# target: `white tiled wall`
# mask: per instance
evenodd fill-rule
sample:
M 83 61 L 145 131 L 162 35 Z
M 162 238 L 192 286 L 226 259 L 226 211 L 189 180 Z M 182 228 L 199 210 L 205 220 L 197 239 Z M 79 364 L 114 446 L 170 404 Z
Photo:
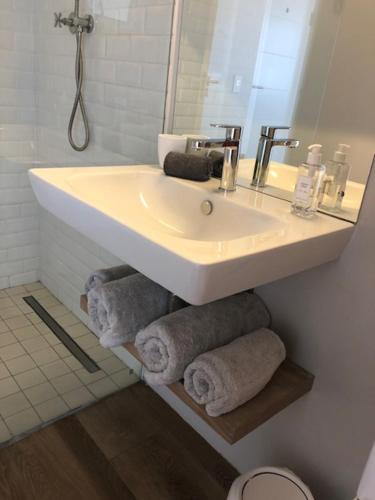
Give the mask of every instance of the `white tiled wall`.
M 5 288 L 27 282 L 33 281 L 37 278 L 38 260 L 38 244 L 39 238 L 37 208 L 27 178 L 27 171 L 35 157 L 35 117 L 33 39 L 33 24 L 34 0 L 1 0 L 0 5 L 0 288 Z
M 38 142 L 38 154 L 45 162 L 56 164 L 69 162 L 73 164 L 115 164 L 156 162 L 156 135 L 162 130 L 172 11 L 172 0 L 81 0 L 81 14 L 92 13 L 96 19 L 94 33 L 85 36 L 84 42 L 85 64 L 85 80 L 84 93 L 92 136 L 91 146 L 83 153 L 74 153 L 67 141 L 67 128 L 75 91 L 74 68 L 76 43 L 75 38 L 67 28 L 57 29 L 53 27 L 53 12 L 62 12 L 64 16 L 70 13 L 74 4 L 73 0 L 36 0 L 36 79 Z M 82 122 L 78 121 L 75 135 L 81 139 Z

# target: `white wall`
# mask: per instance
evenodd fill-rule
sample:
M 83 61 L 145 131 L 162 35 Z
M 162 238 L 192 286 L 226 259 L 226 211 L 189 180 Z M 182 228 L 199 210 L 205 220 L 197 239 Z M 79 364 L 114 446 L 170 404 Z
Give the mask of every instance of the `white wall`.
M 35 280 L 37 276 L 38 262 L 38 226 L 37 207 L 27 179 L 27 172 L 35 155 L 35 119 L 33 39 L 33 16 L 34 0 L 6 0 L 0 2 L 0 289 Z
M 316 379 L 312 392 L 293 404 L 233 446 L 229 446 L 211 429 L 168 391 L 158 390 L 180 413 L 189 422 L 225 457 L 242 472 L 264 465 L 273 465 L 291 468 L 309 484 L 317 500 L 351 500 L 354 496 L 375 435 L 375 337 L 374 333 L 375 315 L 374 300 L 375 278 L 374 252 L 375 242 L 375 170 L 369 186 L 360 220 L 352 240 L 338 261 L 317 268 L 257 289 L 272 312 L 274 330 L 279 333 L 286 344 L 289 357 L 314 374 Z

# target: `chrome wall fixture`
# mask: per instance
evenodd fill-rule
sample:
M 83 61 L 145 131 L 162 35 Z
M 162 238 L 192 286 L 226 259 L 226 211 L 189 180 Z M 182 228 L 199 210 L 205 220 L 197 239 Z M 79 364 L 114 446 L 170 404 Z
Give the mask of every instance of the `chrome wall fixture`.
M 90 132 L 88 120 L 82 92 L 84 70 L 83 49 L 83 34 L 92 32 L 94 28 L 94 18 L 90 15 L 80 17 L 80 0 L 75 0 L 75 7 L 73 12 L 65 19 L 61 13 L 55 13 L 55 27 L 59 27 L 68 26 L 71 33 L 75 34 L 77 47 L 75 67 L 76 89 L 76 93 L 68 128 L 68 137 L 70 144 L 75 151 L 82 152 L 88 147 L 90 140 Z M 85 137 L 83 145 L 78 145 L 73 137 L 73 128 L 77 113 L 79 107 L 80 108 L 84 125 Z

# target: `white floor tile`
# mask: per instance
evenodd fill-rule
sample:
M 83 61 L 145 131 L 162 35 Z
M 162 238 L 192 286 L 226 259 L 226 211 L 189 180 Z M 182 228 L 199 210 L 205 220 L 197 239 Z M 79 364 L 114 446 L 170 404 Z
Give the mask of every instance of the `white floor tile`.
M 13 378 L 6 378 L 1 380 L 0 381 L 0 396 L 1 398 L 6 397 L 19 391 L 19 386 L 18 386 Z
M 45 289 L 45 287 L 39 282 L 34 283 L 25 285 L 24 284 L 24 288 L 28 291 L 26 292 L 34 292 L 38 290 Z
M 41 372 L 39 368 L 35 368 L 19 374 L 14 377 L 17 383 L 21 389 L 26 389 L 34 386 L 39 385 L 47 381 L 47 379 L 43 373 Z
M 64 394 L 68 392 L 83 386 L 80 380 L 74 373 L 70 373 L 57 378 L 51 379 L 51 382 L 59 394 Z
M 27 326 L 31 326 L 31 322 L 27 319 L 25 315 L 20 315 L 12 318 L 6 319 L 5 322 L 8 325 L 9 329 L 13 330 Z
M 1 348 L 0 349 L 0 358 L 4 361 L 10 360 L 17 357 L 24 355 L 26 353 L 22 346 L 19 342 L 6 346 Z
M 5 419 L 6 424 L 14 435 L 18 435 L 33 429 L 41 424 L 41 421 L 34 409 L 30 408 L 12 416 Z
M 71 370 L 63 360 L 59 360 L 49 364 L 41 367 L 41 369 L 45 375 L 48 379 L 51 379 L 65 375 L 71 372 Z
M 110 349 L 106 349 L 101 346 L 102 345 L 97 345 L 97 346 L 87 349 L 87 352 L 92 359 L 98 363 L 104 360 L 112 357 L 113 355 L 112 351 Z
M 32 358 L 28 355 L 27 354 L 16 358 L 5 362 L 5 363 L 8 369 L 11 373 L 14 376 L 27 371 L 31 369 L 36 368 L 36 364 Z
M 10 373 L 9 371 L 4 363 L 0 363 L 0 380 L 4 378 L 10 377 Z
M 0 334 L 1 334 L 5 332 L 9 331 L 9 329 L 5 322 L 2 320 L 0 320 Z
M 25 394 L 32 404 L 34 406 L 35 406 L 55 397 L 58 395 L 54 387 L 48 382 L 23 390 Z
M 89 329 L 84 325 L 84 324 L 80 323 L 79 324 L 68 327 L 65 328 L 67 332 L 71 337 L 76 338 L 91 333 Z
M 50 347 L 48 348 L 31 354 L 31 356 L 39 367 L 40 366 L 46 365 L 58 360 L 60 358 L 59 357 L 55 351 Z
M 5 291 L 8 296 L 12 296 L 21 295 L 21 294 L 26 296 L 27 295 L 27 291 L 25 287 L 23 286 L 15 286 L 17 287 L 12 287 L 5 290 Z
M 120 360 L 117 357 L 113 356 L 109 358 L 98 363 L 101 369 L 106 373 L 110 375 L 124 369 L 126 365 Z
M 69 408 L 67 404 L 63 400 L 63 399 L 59 397 L 54 398 L 49 400 L 45 402 L 35 406 L 35 410 L 43 421 L 47 422 L 65 414 L 65 413 L 69 412 Z
M 20 342 L 21 341 L 22 341 L 38 337 L 40 336 L 40 332 L 37 330 L 35 326 L 32 325 L 21 328 L 12 330 L 14 334 Z
M 85 368 L 84 368 L 77 370 L 75 373 L 79 378 L 84 385 L 88 385 L 101 379 L 106 377 L 106 374 L 102 371 L 101 370 L 97 372 L 93 373 L 89 373 Z
M 74 371 L 82 368 L 82 364 L 73 356 L 69 356 L 69 357 L 64 358 L 64 362 L 68 365 L 70 369 Z
M 30 354 L 50 347 L 47 341 L 41 336 L 38 337 L 34 338 L 23 341 L 21 343 L 24 349 Z
M 63 395 L 63 398 L 68 405 L 70 409 L 75 409 L 81 406 L 83 406 L 95 401 L 94 397 L 86 388 L 82 386 L 82 387 L 78 388 Z
M 14 304 L 10 298 L 8 297 L 4 298 L 0 298 L 0 310 L 2 310 L 13 307 L 14 305 Z
M 0 348 L 17 342 L 17 338 L 14 336 L 12 332 L 8 332 L 0 334 Z
M 77 338 L 76 341 L 81 348 L 85 350 L 91 347 L 94 347 L 98 345 L 98 338 L 93 334 L 91 333 Z
M 101 398 L 112 393 L 117 391 L 118 389 L 117 385 L 109 378 L 107 377 L 88 385 L 87 387 L 97 398 Z
M 60 358 L 65 358 L 70 356 L 71 354 L 69 350 L 63 345 L 61 344 L 59 344 L 53 347 L 53 348 L 56 352 Z
M 0 317 L 3 321 L 4 320 L 18 316 L 23 314 L 22 310 L 18 307 L 13 304 L 12 307 L 11 307 L 4 309 L 0 309 Z
M 31 407 L 30 403 L 22 392 L 18 392 L 8 396 L 0 399 L 0 412 L 1 416 L 5 419 L 5 418 L 20 412 L 30 407 Z

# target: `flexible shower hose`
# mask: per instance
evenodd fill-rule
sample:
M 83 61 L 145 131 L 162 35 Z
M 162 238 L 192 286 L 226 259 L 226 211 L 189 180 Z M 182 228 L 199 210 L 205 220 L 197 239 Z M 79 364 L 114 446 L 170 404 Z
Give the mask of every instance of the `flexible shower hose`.
M 84 66 L 82 50 L 82 42 L 83 32 L 81 28 L 76 34 L 77 49 L 75 67 L 76 88 L 77 88 L 72 111 L 70 118 L 68 130 L 68 136 L 70 144 L 75 151 L 82 152 L 88 147 L 90 140 L 90 133 L 88 120 L 82 93 Z M 73 128 L 77 113 L 79 107 L 82 115 L 85 134 L 85 139 L 83 145 L 78 145 L 73 138 Z

